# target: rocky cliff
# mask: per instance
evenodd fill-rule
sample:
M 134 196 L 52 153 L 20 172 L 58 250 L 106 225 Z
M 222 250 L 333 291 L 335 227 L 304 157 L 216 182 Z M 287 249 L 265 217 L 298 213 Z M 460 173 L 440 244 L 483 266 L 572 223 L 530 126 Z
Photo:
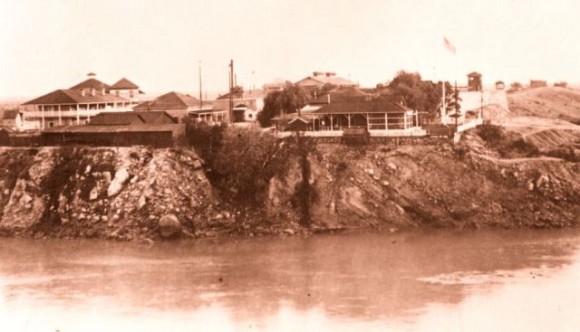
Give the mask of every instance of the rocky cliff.
M 286 161 L 287 172 L 271 178 L 263 199 L 252 204 L 225 201 L 207 178 L 204 163 L 192 149 L 153 149 L 141 147 L 111 148 L 64 147 L 60 148 L 0 148 L 0 234 L 11 236 L 66 238 L 102 238 L 118 240 L 154 240 L 164 237 L 201 237 L 245 234 L 249 236 L 272 234 L 294 234 L 358 228 L 394 230 L 423 227 L 543 227 L 561 227 L 579 224 L 580 211 L 580 163 L 546 157 L 511 159 L 503 159 L 481 141 L 477 135 L 467 134 L 457 146 L 444 142 L 402 146 L 373 145 L 361 148 L 332 144 L 311 144 L 307 153 L 295 155 Z
M 488 148 L 475 134 L 467 134 L 457 146 L 442 142 L 437 144 L 398 146 L 373 146 L 355 149 L 339 145 L 317 145 L 318 155 L 313 155 L 309 158 L 311 171 L 310 181 L 314 194 L 311 200 L 310 214 L 314 229 L 334 229 L 360 227 L 386 228 L 391 230 L 421 227 L 444 227 L 465 228 L 494 227 L 511 228 L 524 227 L 545 228 L 571 226 L 580 223 L 580 164 L 560 159 L 545 157 L 504 159 Z M 270 214 L 289 213 L 283 202 L 292 202 L 295 185 L 284 185 L 284 181 L 274 179 L 270 194 Z M 297 183 L 299 176 L 298 170 L 290 173 L 287 183 Z M 298 161 L 293 163 L 298 169 Z
M 2 196 L 0 203 L 0 229 L 6 234 L 40 237 L 93 237 L 126 240 L 156 238 L 165 226 L 167 236 L 173 235 L 171 220 L 178 219 L 181 224 L 177 230 L 195 236 L 194 223 L 212 218 L 214 200 L 212 190 L 202 170 L 202 162 L 193 151 L 187 150 L 150 149 L 137 147 L 129 148 L 63 148 L 18 149 L 6 148 L 0 150 L 0 164 L 5 166 L 0 177 Z

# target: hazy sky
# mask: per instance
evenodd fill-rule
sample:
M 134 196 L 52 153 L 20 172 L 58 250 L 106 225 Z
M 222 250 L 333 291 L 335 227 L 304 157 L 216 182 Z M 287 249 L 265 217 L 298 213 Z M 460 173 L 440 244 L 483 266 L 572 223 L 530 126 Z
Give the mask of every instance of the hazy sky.
M 367 87 L 390 79 L 400 70 L 418 71 L 426 79 L 445 79 L 464 84 L 467 72 L 480 71 L 486 85 L 499 79 L 527 81 L 531 78 L 577 82 L 580 75 L 580 5 L 577 1 L 503 0 L 470 1 L 308 0 L 277 1 L 273 0 L 207 1 L 187 0 L 0 0 L 0 96 L 36 96 L 76 84 L 90 72 L 95 72 L 101 80 L 111 84 L 121 77 L 128 77 L 147 92 L 156 93 L 174 90 L 198 94 L 198 63 L 202 64 L 204 89 L 224 92 L 228 88 L 228 61 L 234 58 L 238 83 L 248 89 L 276 79 L 296 81 L 316 70 L 333 71 Z M 443 46 L 444 35 L 456 46 L 457 54 L 452 56 Z

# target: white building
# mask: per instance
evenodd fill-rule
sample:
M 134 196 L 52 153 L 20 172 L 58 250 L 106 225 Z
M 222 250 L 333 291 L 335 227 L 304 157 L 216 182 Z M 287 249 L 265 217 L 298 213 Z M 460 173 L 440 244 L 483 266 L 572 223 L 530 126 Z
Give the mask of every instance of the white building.
M 91 117 L 103 112 L 117 112 L 130 111 L 138 103 L 130 96 L 136 92 L 141 93 L 136 85 L 125 79 L 119 81 L 112 87 L 94 78 L 94 74 L 89 74 L 90 78 L 68 89 L 59 89 L 29 101 L 19 106 L 24 122 L 32 124 L 36 128 L 43 129 L 56 126 L 69 125 L 78 125 L 87 123 Z M 124 83 L 131 83 L 131 87 Z

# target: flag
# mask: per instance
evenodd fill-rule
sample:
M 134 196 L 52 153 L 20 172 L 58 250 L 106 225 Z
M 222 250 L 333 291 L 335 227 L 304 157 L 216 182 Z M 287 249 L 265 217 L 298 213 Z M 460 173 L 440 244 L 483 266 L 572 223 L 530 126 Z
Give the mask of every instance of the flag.
M 450 43 L 448 39 L 445 36 L 444 38 L 444 47 L 450 52 L 455 55 L 456 51 L 456 49 L 454 45 Z

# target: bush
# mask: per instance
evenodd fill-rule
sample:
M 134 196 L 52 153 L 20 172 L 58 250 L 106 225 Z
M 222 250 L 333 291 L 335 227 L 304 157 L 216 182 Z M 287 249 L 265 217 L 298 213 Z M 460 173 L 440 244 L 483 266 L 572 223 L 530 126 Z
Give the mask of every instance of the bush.
M 519 138 L 515 140 L 510 142 L 504 146 L 500 149 L 500 153 L 504 156 L 508 157 L 510 156 L 527 157 L 531 157 L 539 155 L 539 149 L 532 143 L 527 141 L 522 138 Z
M 285 169 L 285 164 L 287 151 L 283 149 L 283 145 L 273 136 L 256 129 L 228 127 L 224 132 L 218 149 L 207 160 L 212 170 L 210 177 L 226 196 L 241 201 L 249 201 L 261 198 L 271 178 Z
M 491 147 L 498 151 L 502 157 L 508 158 L 523 157 L 531 157 L 539 155 L 540 151 L 534 144 L 526 140 L 522 137 L 513 133 L 506 133 L 502 127 L 490 124 L 484 124 L 478 128 L 476 133 Z
M 213 151 L 219 149 L 223 136 L 224 132 L 227 128 L 227 124 L 223 124 L 211 125 L 205 122 L 197 122 L 196 119 L 190 118 L 185 119 L 186 129 L 186 143 L 196 149 L 205 160 Z
M 478 127 L 477 134 L 487 143 L 496 146 L 500 144 L 505 140 L 506 136 L 504 131 L 502 127 L 496 125 L 488 124 L 484 124 Z

